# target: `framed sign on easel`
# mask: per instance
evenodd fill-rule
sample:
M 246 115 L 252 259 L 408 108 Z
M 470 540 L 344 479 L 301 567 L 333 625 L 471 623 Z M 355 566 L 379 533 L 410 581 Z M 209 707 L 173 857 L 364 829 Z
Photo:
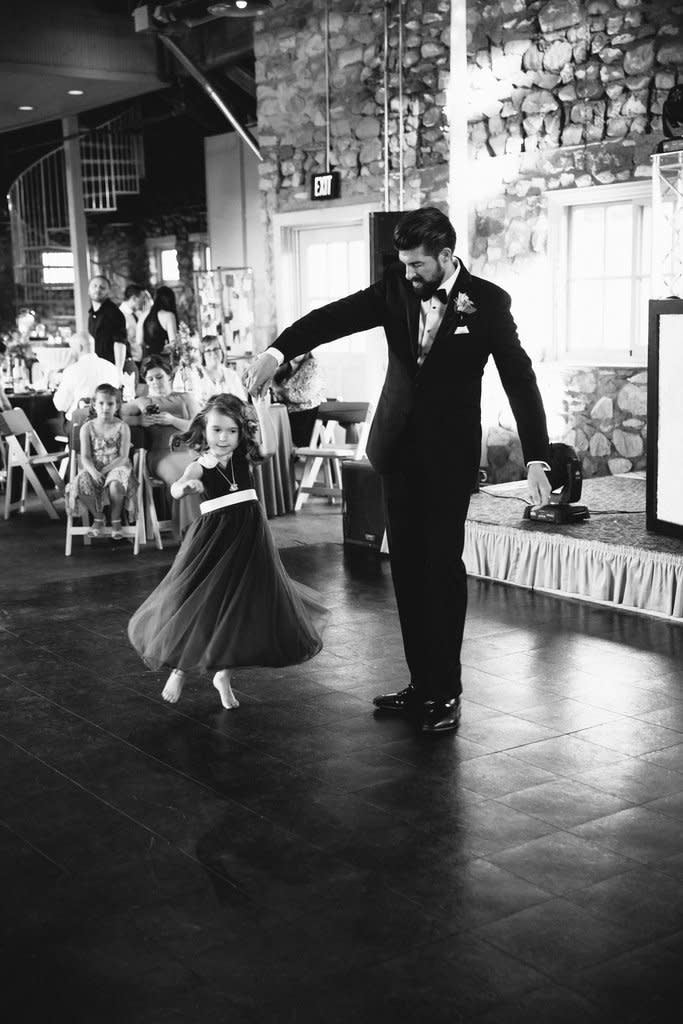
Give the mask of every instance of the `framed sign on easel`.
M 648 530 L 683 539 L 683 404 L 682 395 L 683 373 L 683 299 L 678 297 L 649 301 L 647 485 L 646 500 L 646 524 Z

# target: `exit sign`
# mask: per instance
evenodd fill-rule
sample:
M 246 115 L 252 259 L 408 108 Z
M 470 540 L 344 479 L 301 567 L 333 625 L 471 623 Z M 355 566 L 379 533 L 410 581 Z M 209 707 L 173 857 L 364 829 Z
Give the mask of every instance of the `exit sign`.
M 339 170 L 314 174 L 311 179 L 311 200 L 322 200 L 339 198 L 341 191 L 341 179 Z

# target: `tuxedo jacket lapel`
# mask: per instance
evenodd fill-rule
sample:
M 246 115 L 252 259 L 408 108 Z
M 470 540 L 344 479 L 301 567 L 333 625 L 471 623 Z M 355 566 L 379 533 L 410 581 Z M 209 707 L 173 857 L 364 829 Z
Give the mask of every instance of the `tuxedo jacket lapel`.
M 407 298 L 406 312 L 407 320 L 408 334 L 410 342 L 412 357 L 416 364 L 418 358 L 419 346 L 420 310 L 420 299 L 414 294 L 408 293 Z

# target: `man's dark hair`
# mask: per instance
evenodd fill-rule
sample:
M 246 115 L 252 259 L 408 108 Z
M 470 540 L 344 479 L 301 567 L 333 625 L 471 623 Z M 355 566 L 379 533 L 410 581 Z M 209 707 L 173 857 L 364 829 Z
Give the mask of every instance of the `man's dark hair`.
M 139 297 L 144 293 L 145 289 L 141 286 L 137 284 L 130 284 L 126 286 L 124 293 L 124 300 L 128 300 L 133 297 Z
M 398 223 L 394 229 L 393 238 L 394 245 L 397 251 L 408 251 L 423 246 L 426 253 L 435 258 L 442 249 L 447 248 L 453 251 L 455 247 L 456 233 L 448 217 L 438 209 L 434 207 L 426 207 L 407 213 Z

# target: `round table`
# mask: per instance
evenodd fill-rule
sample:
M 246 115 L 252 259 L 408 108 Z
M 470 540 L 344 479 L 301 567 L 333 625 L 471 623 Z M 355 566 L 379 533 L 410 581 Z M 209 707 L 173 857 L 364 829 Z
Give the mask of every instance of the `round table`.
M 275 454 L 262 465 L 254 466 L 253 470 L 255 489 L 268 517 L 275 517 L 294 510 L 294 479 L 292 453 L 293 445 L 290 423 L 286 407 L 282 404 L 273 404 L 267 407 L 275 433 L 276 447 Z

